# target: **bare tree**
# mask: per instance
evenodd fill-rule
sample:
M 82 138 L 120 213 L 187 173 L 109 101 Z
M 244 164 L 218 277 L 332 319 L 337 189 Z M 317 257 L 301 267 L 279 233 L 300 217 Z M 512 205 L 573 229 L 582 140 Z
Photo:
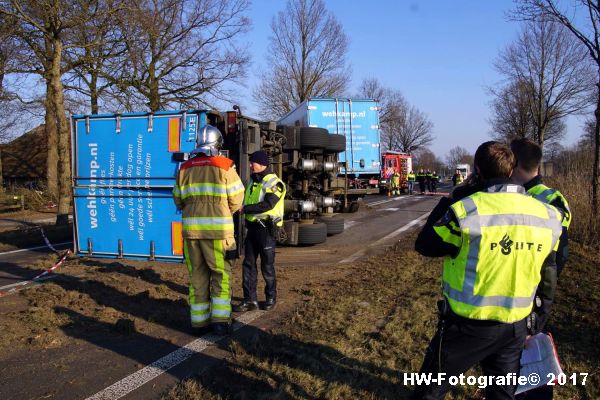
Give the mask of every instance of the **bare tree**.
M 74 26 L 72 36 L 74 46 L 66 50 L 64 58 L 68 64 L 72 65 L 72 70 L 67 72 L 65 79 L 65 87 L 67 95 L 71 94 L 69 100 L 73 101 L 84 107 L 90 109 L 92 114 L 98 114 L 101 102 L 114 103 L 106 94 L 114 83 L 104 76 L 117 76 L 122 69 L 122 62 L 118 59 L 125 55 L 125 46 L 121 31 L 115 22 L 116 16 L 123 13 L 124 9 L 122 0 L 103 0 L 98 3 L 98 9 L 96 13 L 96 18 L 88 20 L 81 24 Z
M 244 78 L 249 59 L 245 48 L 239 46 L 235 41 L 250 28 L 249 20 L 244 15 L 249 6 L 249 0 L 131 0 L 125 10 L 119 14 L 119 26 L 125 50 L 118 69 L 105 72 L 104 78 L 127 97 L 127 103 L 143 104 L 152 111 L 160 110 L 169 107 L 191 108 L 209 105 L 213 99 L 229 99 L 230 93 L 224 87 L 224 82 L 236 82 Z
M 497 70 L 509 79 L 509 88 L 512 84 L 519 105 L 525 104 L 529 106 L 530 122 L 533 128 L 530 134 L 540 145 L 544 144 L 549 125 L 569 115 L 582 112 L 588 105 L 588 95 L 590 87 L 591 70 L 585 56 L 585 48 L 570 36 L 565 28 L 547 18 L 541 18 L 535 21 L 526 22 L 518 38 L 501 53 L 496 64 Z
M 63 58 L 65 48 L 70 48 L 69 35 L 73 28 L 94 17 L 98 1 L 82 0 L 0 0 L 0 14 L 13 19 L 15 32 L 14 36 L 29 50 L 23 59 L 22 69 L 16 72 L 42 75 L 46 83 L 46 130 L 48 137 L 47 180 L 50 191 L 57 188 L 58 208 L 56 224 L 68 223 L 68 216 L 71 199 L 70 168 L 70 156 L 68 126 L 64 106 L 64 92 L 61 78 L 64 71 Z
M 393 149 L 408 153 L 411 153 L 428 145 L 435 139 L 432 134 L 433 124 L 425 114 L 413 106 L 409 106 L 405 111 L 401 119 L 394 121 L 390 124 L 390 131 L 394 138 Z
M 394 150 L 394 147 L 398 140 L 394 135 L 398 132 L 392 129 L 393 124 L 402 124 L 406 115 L 406 111 L 409 107 L 407 102 L 400 91 L 383 87 L 376 78 L 363 79 L 359 89 L 358 97 L 363 97 L 373 99 L 378 102 L 379 112 L 379 122 L 381 134 L 381 142 L 383 150 Z
M 456 165 L 461 163 L 466 164 L 473 165 L 473 155 L 464 148 L 459 146 L 455 147 L 451 148 L 446 157 L 446 161 L 447 165 L 451 168 L 455 168 Z
M 375 79 L 364 79 L 359 89 L 359 95 L 366 97 L 375 99 L 379 104 L 380 112 L 379 117 L 381 130 L 382 148 L 410 153 L 428 145 L 433 141 L 433 137 L 431 133 L 433 125 L 426 115 L 408 103 L 399 91 L 384 87 Z
M 515 15 L 520 18 L 533 21 L 541 19 L 550 19 L 557 22 L 570 31 L 573 36 L 588 50 L 588 60 L 592 61 L 596 71 L 595 85 L 596 87 L 594 141 L 594 161 L 592 171 L 592 213 L 597 217 L 600 207 L 598 193 L 600 189 L 600 4 L 593 0 L 580 0 L 574 3 L 569 13 L 571 17 L 564 11 L 560 9 L 556 1 L 552 0 L 519 0 L 519 5 L 516 10 Z M 582 18 L 576 19 L 574 15 L 578 15 Z
M 444 170 L 444 163 L 429 149 L 425 147 L 421 147 L 413 153 L 413 169 L 416 171 L 420 169 L 428 170 L 432 171 L 441 172 Z
M 269 118 L 281 117 L 303 101 L 312 97 L 335 97 L 343 94 L 349 81 L 350 71 L 346 63 L 348 39 L 341 26 L 333 14 L 326 10 L 323 0 L 288 0 L 285 10 L 278 13 L 272 20 L 269 52 L 267 57 L 269 69 L 261 75 L 261 82 L 254 92 L 255 101 L 261 105 L 261 116 Z
M 528 82 L 518 81 L 511 82 L 506 86 L 499 89 L 490 89 L 494 97 L 492 104 L 492 117 L 490 121 L 492 128 L 491 136 L 496 140 L 505 142 L 509 142 L 516 138 L 529 138 L 539 143 L 540 140 L 533 115 L 530 101 L 532 97 L 532 89 Z M 564 138 L 566 128 L 562 119 L 557 118 L 553 118 L 548 121 L 544 135 L 544 146 L 558 142 Z

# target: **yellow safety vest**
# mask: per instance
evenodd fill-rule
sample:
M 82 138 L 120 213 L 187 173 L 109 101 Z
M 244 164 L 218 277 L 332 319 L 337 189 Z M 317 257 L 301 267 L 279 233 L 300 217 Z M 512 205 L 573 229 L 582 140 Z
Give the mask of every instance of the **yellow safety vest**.
M 548 204 L 552 203 L 556 198 L 560 198 L 565 208 L 565 209 L 557 208 L 563 213 L 563 217 L 562 225 L 568 229 L 570 225 L 572 216 L 570 208 L 567 201 L 561 193 L 557 190 L 549 187 L 543 184 L 539 184 L 530 188 L 528 191 L 532 196 L 541 201 Z
M 409 173 L 407 177 L 408 179 L 408 181 L 415 181 L 415 179 L 416 177 L 414 173 Z
M 265 195 L 268 193 L 274 193 L 274 188 L 280 183 L 283 189 L 277 203 L 272 209 L 260 214 L 245 214 L 245 219 L 251 222 L 266 219 L 269 217 L 278 218 L 277 226 L 283 226 L 284 206 L 284 200 L 286 192 L 285 185 L 276 175 L 271 173 L 264 176 L 261 182 L 253 182 L 246 188 L 244 196 L 244 205 L 249 205 L 256 204 L 264 200 Z
M 541 278 L 540 271 L 545 258 L 556 248 L 561 231 L 561 215 L 557 209 L 527 196 L 524 187 L 506 184 L 491 187 L 485 192 L 478 192 L 453 204 L 451 208 L 458 220 L 461 233 L 460 250 L 457 257 L 445 257 L 443 272 L 443 292 L 455 314 L 466 318 L 481 320 L 493 320 L 509 323 L 523 319 L 530 314 L 537 287 Z

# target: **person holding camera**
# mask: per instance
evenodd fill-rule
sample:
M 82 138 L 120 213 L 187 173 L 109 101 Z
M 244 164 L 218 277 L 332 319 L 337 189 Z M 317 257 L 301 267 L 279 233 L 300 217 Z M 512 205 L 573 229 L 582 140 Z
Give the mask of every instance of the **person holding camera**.
M 236 171 L 232 160 L 218 154 L 223 141 L 220 131 L 214 126 L 206 125 L 199 133 L 195 149 L 191 153 L 191 158 L 180 166 L 173 191 L 173 197 L 177 209 L 182 210 L 182 215 L 184 246 L 184 256 L 190 275 L 189 298 L 192 328 L 201 334 L 211 324 L 215 334 L 222 335 L 229 333 L 231 325 L 231 269 L 233 261 L 237 256 L 234 232 L 233 214 L 242 206 L 244 187 Z
M 539 333 L 543 327 L 543 320 L 537 320 L 536 289 L 548 294 L 548 301 L 543 312 L 547 312 L 552 301 L 556 280 L 555 254 L 562 229 L 562 215 L 559 210 L 528 195 L 524 187 L 509 181 L 515 164 L 515 156 L 505 144 L 491 141 L 481 144 L 475 154 L 475 174 L 470 178 L 473 182 L 455 189 L 451 198 L 442 198 L 430 215 L 415 243 L 415 250 L 424 256 L 444 258 L 442 278 L 443 298 L 438 304 L 439 314 L 438 329 L 427 349 L 420 373 L 445 373 L 449 376 L 458 376 L 476 364 L 480 364 L 485 376 L 518 376 L 520 355 L 527 335 Z M 439 385 L 416 386 L 413 399 L 442 399 L 451 388 L 447 381 Z M 514 382 L 496 383 L 485 388 L 487 399 L 513 399 L 516 388 Z
M 245 191 L 242 212 L 245 216 L 247 231 L 244 254 L 243 269 L 243 301 L 232 308 L 234 312 L 244 312 L 258 309 L 257 294 L 257 272 L 256 263 L 259 256 L 261 260 L 261 270 L 265 283 L 265 294 L 266 300 L 263 306 L 264 311 L 274 309 L 277 300 L 275 262 L 276 233 L 283 224 L 284 202 L 286 191 L 285 185 L 269 168 L 268 154 L 263 151 L 255 151 L 249 158 L 252 174 Z

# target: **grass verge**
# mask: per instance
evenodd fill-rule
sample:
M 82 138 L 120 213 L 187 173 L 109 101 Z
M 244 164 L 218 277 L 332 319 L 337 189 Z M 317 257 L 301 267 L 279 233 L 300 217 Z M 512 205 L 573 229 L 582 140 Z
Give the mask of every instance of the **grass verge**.
M 399 243 L 384 255 L 354 265 L 350 274 L 341 281 L 331 283 L 326 289 L 306 291 L 304 304 L 298 307 L 293 316 L 268 332 L 255 329 L 243 338 L 232 341 L 229 346 L 231 356 L 221 366 L 182 382 L 162 397 L 167 400 L 200 398 L 211 399 L 407 399 L 412 388 L 402 385 L 402 372 L 418 372 L 427 344 L 436 326 L 435 303 L 439 296 L 440 260 L 421 257 L 412 250 L 414 235 Z M 560 278 L 557 302 L 549 328 L 554 335 L 564 370 L 568 374 L 584 372 L 589 373 L 586 385 L 556 387 L 555 399 L 600 399 L 600 352 L 596 343 L 600 313 L 598 307 L 600 280 L 595 270 L 600 260 L 600 255 L 573 243 L 570 261 Z M 447 398 L 456 399 L 478 399 L 475 388 L 458 388 Z

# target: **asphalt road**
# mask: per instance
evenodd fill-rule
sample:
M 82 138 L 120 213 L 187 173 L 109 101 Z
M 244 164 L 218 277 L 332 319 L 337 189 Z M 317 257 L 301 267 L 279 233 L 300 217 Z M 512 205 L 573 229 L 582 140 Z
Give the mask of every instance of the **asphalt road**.
M 29 398 L 71 399 L 102 398 L 148 399 L 159 398 L 162 392 L 188 375 L 190 370 L 198 371 L 198 365 L 208 368 L 228 355 L 227 348 L 216 345 L 209 336 L 205 345 L 184 332 L 168 332 L 174 339 L 167 341 L 158 337 L 144 337 L 141 343 L 128 338 L 108 346 L 98 346 L 92 342 L 74 341 L 73 345 L 43 351 L 44 354 L 13 354 L 3 361 L 3 372 L 0 376 L 0 398 L 22 399 Z M 399 240 L 406 231 L 420 226 L 440 197 L 414 195 L 396 197 L 372 196 L 366 198 L 360 210 L 353 214 L 344 214 L 345 228 L 344 233 L 328 238 L 326 243 L 309 247 L 282 247 L 277 250 L 277 268 L 302 265 L 326 265 L 352 263 L 364 257 L 375 255 Z M 163 357 L 169 357 L 182 348 L 173 343 L 193 343 L 193 356 L 182 362 L 176 364 L 166 373 L 161 374 L 163 366 L 152 364 Z M 8 277 L 2 271 L 9 272 L 11 265 L 26 263 L 38 257 L 42 249 L 30 252 L 0 254 L 0 276 Z M 249 325 L 260 328 L 267 316 L 258 314 L 255 320 L 245 321 Z M 243 336 L 249 328 L 244 328 L 234 334 Z M 15 281 L 13 277 L 3 282 Z M 29 372 L 22 376 L 23 371 Z

